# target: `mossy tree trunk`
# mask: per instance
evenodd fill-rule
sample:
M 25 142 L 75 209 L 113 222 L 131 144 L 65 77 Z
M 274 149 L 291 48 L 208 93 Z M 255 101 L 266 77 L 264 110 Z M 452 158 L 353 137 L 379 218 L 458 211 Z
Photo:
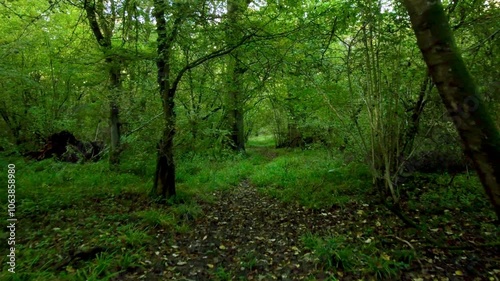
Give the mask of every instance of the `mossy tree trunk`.
M 107 20 L 104 14 L 105 8 L 103 2 L 93 2 L 86 0 L 84 6 L 90 27 L 99 45 L 102 49 L 106 57 L 105 61 L 109 68 L 110 116 L 109 122 L 110 126 L 110 153 L 109 162 L 112 167 L 116 167 L 119 163 L 120 153 L 121 153 L 120 142 L 121 135 L 120 132 L 119 111 L 118 99 L 120 95 L 122 85 L 121 72 L 121 62 L 119 58 L 113 56 L 111 52 L 113 48 L 111 39 L 113 35 L 114 22 L 116 18 L 114 2 L 111 1 L 111 7 L 112 14 Z
M 475 84 L 464 63 L 458 49 L 455 45 L 449 24 L 440 1 L 436 0 L 404 0 L 403 2 L 409 13 L 418 44 L 433 80 L 462 140 L 466 153 L 473 161 L 479 177 L 499 219 L 500 219 L 500 135 L 497 128 L 488 113 L 484 103 L 479 94 Z
M 239 50 L 235 50 L 228 58 L 227 70 L 228 74 L 227 87 L 227 112 L 231 143 L 231 148 L 236 151 L 241 152 L 245 152 L 245 139 L 244 116 L 244 107 L 243 76 L 246 70 L 245 67 L 241 61 L 241 53 Z M 227 31 L 226 39 L 229 45 L 235 44 L 243 37 L 243 33 L 239 24 L 240 18 L 242 14 L 247 8 L 250 2 L 247 0 L 227 0 L 227 11 L 228 20 L 230 27 Z
M 241 38 L 236 43 L 214 51 L 189 62 L 176 73 L 171 74 L 171 61 L 173 54 L 174 43 L 177 39 L 180 28 L 190 11 L 190 1 L 176 4 L 169 6 L 176 9 L 173 13 L 173 22 L 167 24 L 166 15 L 166 7 L 168 3 L 162 0 L 154 0 L 154 16 L 156 20 L 157 42 L 157 80 L 164 113 L 164 127 L 162 135 L 158 145 L 157 167 L 155 173 L 155 178 L 151 195 L 163 203 L 167 199 L 176 195 L 174 151 L 173 147 L 175 134 L 176 117 L 175 110 L 175 97 L 178 86 L 185 73 L 194 68 L 212 59 L 227 55 L 246 42 L 252 36 L 245 36 Z
M 172 44 L 177 34 L 180 18 L 176 22 L 174 28 L 170 34 L 167 34 L 167 23 L 165 17 L 165 2 L 161 0 L 155 0 L 154 5 L 154 16 L 156 20 L 157 32 L 158 36 L 157 41 L 157 80 L 159 87 L 159 91 L 162 102 L 165 126 L 160 140 L 158 144 L 158 148 L 157 165 L 155 173 L 155 180 L 153 186 L 152 195 L 157 198 L 163 201 L 168 198 L 175 196 L 176 192 L 175 183 L 175 168 L 173 148 L 173 141 L 175 134 L 175 126 L 176 118 L 174 109 L 175 105 L 174 99 L 175 95 L 175 89 L 171 89 L 170 84 L 170 61 Z

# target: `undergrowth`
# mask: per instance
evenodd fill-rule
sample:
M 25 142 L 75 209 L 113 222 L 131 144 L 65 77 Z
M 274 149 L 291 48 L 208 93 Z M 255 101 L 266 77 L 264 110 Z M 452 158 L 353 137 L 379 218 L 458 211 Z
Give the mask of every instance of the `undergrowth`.
M 151 187 L 155 165 L 154 161 L 125 156 L 118 171 L 110 170 L 106 161 L 81 164 L 71 164 L 50 160 L 31 162 L 18 157 L 0 158 L 0 165 L 6 168 L 8 163 L 16 164 L 16 214 L 19 221 L 16 245 L 16 276 L 6 272 L 6 254 L 0 258 L 4 270 L 0 276 L 0 280 L 119 280 L 122 275 L 143 270 L 148 264 L 145 255 L 158 243 L 169 243 L 173 236 L 191 231 L 192 222 L 203 217 L 202 202 L 214 202 L 216 192 L 224 192 L 245 181 L 259 188 L 261 192 L 285 202 L 296 202 L 311 209 L 340 208 L 358 205 L 369 196 L 371 177 L 367 166 L 353 162 L 345 165 L 340 158 L 323 149 L 305 150 L 276 150 L 269 147 L 269 138 L 253 140 L 254 147 L 248 149 L 246 154 L 232 155 L 217 159 L 203 155 L 180 156 L 177 160 L 177 196 L 167 206 L 154 203 L 147 195 Z M 355 244 L 344 236 L 309 234 L 302 238 L 303 246 L 311 251 L 320 266 L 343 272 L 353 272 L 362 268 L 363 272 L 378 279 L 395 278 L 416 259 L 416 252 L 410 249 L 387 251 L 385 246 L 378 243 Z M 406 206 L 408 212 L 431 228 L 448 223 L 459 212 L 476 213 L 489 207 L 478 181 L 459 174 L 450 185 L 450 175 L 441 175 L 426 183 L 407 190 L 408 199 Z M 498 242 L 498 229 L 484 223 L 482 230 L 490 234 L 485 242 Z M 227 280 L 228 273 L 222 268 L 214 268 L 213 276 L 219 280 Z M 251 269 L 256 262 L 250 254 L 242 265 Z M 6 196 L 1 196 L 2 212 L 6 213 Z M 449 226 L 445 231 L 461 234 L 459 229 Z M 1 243 L 1 251 L 7 252 L 7 243 Z M 7 233 L 3 231 L 1 239 L 5 241 Z

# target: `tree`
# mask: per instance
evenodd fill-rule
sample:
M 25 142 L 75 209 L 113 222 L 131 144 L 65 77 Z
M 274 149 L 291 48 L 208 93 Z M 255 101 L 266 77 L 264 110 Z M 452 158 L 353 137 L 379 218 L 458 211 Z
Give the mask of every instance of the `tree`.
M 499 219 L 500 219 L 500 135 L 498 129 L 491 118 L 472 78 L 455 44 L 449 23 L 439 0 L 428 1 L 424 0 L 404 0 L 403 2 L 408 11 L 418 44 L 433 80 L 438 89 L 441 98 L 452 119 L 455 126 L 463 142 L 466 155 L 472 159 L 478 175 Z
M 243 105 L 244 100 L 243 95 L 243 75 L 246 71 L 245 67 L 241 61 L 241 52 L 237 50 L 228 57 L 227 73 L 228 71 L 227 89 L 228 93 L 227 102 L 227 110 L 231 142 L 231 149 L 244 153 L 245 150 L 244 110 Z M 239 40 L 243 34 L 239 23 L 241 15 L 247 8 L 251 1 L 249 0 L 228 0 L 227 3 L 228 10 L 227 14 L 229 27 L 226 36 L 228 44 L 233 44 Z
M 90 27 L 99 45 L 106 56 L 105 60 L 109 69 L 110 113 L 110 156 L 109 160 L 111 165 L 116 165 L 119 163 L 120 147 L 120 133 L 119 108 L 117 100 L 120 94 L 122 84 L 121 73 L 121 65 L 120 58 L 112 55 L 112 41 L 114 25 L 117 18 L 116 9 L 116 5 L 114 1 L 108 2 L 111 13 L 109 16 L 105 15 L 105 4 L 102 0 L 97 2 L 92 2 L 85 0 L 84 7 Z
M 157 80 L 159 87 L 159 92 L 163 107 L 164 127 L 158 146 L 158 151 L 157 164 L 155 174 L 155 179 L 153 184 L 152 195 L 163 201 L 168 198 L 175 196 L 176 192 L 175 178 L 174 143 L 176 121 L 175 104 L 175 98 L 178 87 L 185 73 L 194 68 L 208 61 L 228 54 L 246 42 L 255 34 L 251 33 L 242 37 L 238 41 L 233 44 L 224 46 L 214 51 L 206 53 L 197 58 L 185 63 L 175 74 L 172 70 L 172 64 L 174 53 L 174 47 L 181 28 L 183 24 L 190 15 L 194 14 L 193 11 L 196 7 L 188 3 L 171 4 L 172 11 L 168 18 L 173 19 L 172 22 L 167 22 L 167 2 L 163 0 L 155 0 L 153 14 L 156 20 L 157 34 Z M 166 30 L 170 26 L 170 33 Z

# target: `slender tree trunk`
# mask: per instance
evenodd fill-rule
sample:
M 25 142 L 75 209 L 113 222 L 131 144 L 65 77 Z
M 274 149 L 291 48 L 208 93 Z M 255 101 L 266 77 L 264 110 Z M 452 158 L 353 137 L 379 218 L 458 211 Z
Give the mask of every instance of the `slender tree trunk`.
M 110 127 L 110 153 L 109 162 L 112 167 L 118 165 L 121 151 L 120 144 L 120 140 L 121 136 L 120 131 L 119 112 L 118 99 L 121 89 L 121 66 L 119 61 L 111 57 L 107 57 L 105 61 L 109 67 L 109 73 L 110 109 L 110 117 L 109 121 Z M 96 7 L 96 3 L 88 0 L 85 0 L 84 5 L 89 23 L 91 29 L 98 43 L 104 50 L 104 52 L 109 52 L 112 48 L 111 38 L 113 29 L 108 24 L 114 25 L 114 22 L 107 22 L 102 18 L 104 6 Z
M 174 153 L 173 148 L 175 133 L 176 116 L 175 111 L 175 102 L 174 102 L 176 90 L 184 74 L 191 69 L 202 64 L 207 61 L 230 53 L 245 42 L 247 38 L 244 38 L 231 47 L 215 51 L 186 64 L 176 75 L 172 75 L 170 65 L 170 60 L 172 56 L 173 44 L 189 9 L 189 2 L 182 2 L 181 4 L 172 6 L 178 8 L 174 14 L 172 25 L 167 25 L 165 11 L 167 3 L 163 0 L 155 0 L 153 14 L 156 20 L 157 34 L 157 58 L 156 62 L 158 71 L 157 78 L 159 89 L 160 97 L 162 101 L 165 125 L 162 136 L 158 144 L 158 156 L 152 195 L 164 201 L 176 194 Z M 167 34 L 167 26 L 171 27 L 171 31 Z
M 449 24 L 440 1 L 436 0 L 404 0 L 403 2 L 409 13 L 418 44 L 433 80 L 439 91 L 442 100 L 451 116 L 464 145 L 465 152 L 473 161 L 479 177 L 499 219 L 500 219 L 500 135 L 486 108 L 454 42 Z
M 231 148 L 236 151 L 245 152 L 244 116 L 243 104 L 244 100 L 243 95 L 243 81 L 242 81 L 245 70 L 240 60 L 240 51 L 235 50 L 232 56 L 229 57 L 228 68 L 228 115 L 231 142 L 232 140 Z M 247 7 L 249 3 L 247 0 L 228 0 L 228 17 L 231 28 L 228 29 L 227 40 L 229 44 L 233 44 L 242 38 L 242 34 L 238 27 L 239 19 L 242 13 Z
M 167 101 L 168 105 L 164 106 L 165 114 L 165 118 L 167 122 L 160 141 L 158 145 L 157 167 L 155 173 L 155 180 L 153 190 L 153 195 L 163 201 L 171 197 L 176 195 L 175 170 L 175 166 L 173 148 L 173 142 L 175 134 L 175 123 L 174 100 L 173 96 L 167 95 Z
M 157 80 L 159 87 L 160 96 L 162 101 L 164 115 L 165 125 L 162 136 L 158 144 L 157 166 L 155 173 L 155 180 L 153 186 L 152 195 L 164 201 L 176 194 L 175 177 L 175 168 L 173 148 L 173 142 L 175 134 L 175 126 L 176 118 L 174 110 L 174 105 L 175 89 L 170 89 L 170 66 L 169 61 L 171 53 L 170 50 L 170 43 L 172 39 L 167 37 L 167 26 L 165 18 L 165 3 L 161 0 L 155 0 L 154 14 L 156 21 L 158 38 L 157 39 L 157 49 L 158 57 L 156 62 L 158 71 Z
M 110 65 L 112 65 L 110 72 L 110 79 L 111 83 L 110 88 L 111 93 L 110 102 L 110 156 L 109 160 L 111 166 L 117 166 L 120 161 L 120 155 L 121 151 L 120 144 L 121 131 L 120 133 L 119 111 L 119 107 L 117 101 L 121 88 L 120 67 L 113 65 L 113 61 L 111 59 Z
M 243 71 L 238 60 L 238 51 L 235 51 L 234 57 L 232 56 L 229 57 L 229 65 L 228 70 L 230 77 L 228 81 L 228 116 L 230 132 L 231 148 L 236 151 L 245 151 L 244 119 L 243 107 L 242 105 L 243 101 L 242 96 L 242 81 Z
M 426 98 L 429 93 L 432 89 L 431 77 L 427 74 L 421 85 L 418 98 L 414 105 L 410 121 L 407 127 L 405 132 L 401 135 L 402 139 L 400 142 L 402 143 L 402 147 L 400 151 L 398 159 L 402 160 L 410 154 L 413 149 L 414 145 L 414 141 L 419 131 L 420 124 L 420 120 L 425 106 L 427 102 Z
M 287 147 L 294 148 L 300 147 L 304 147 L 305 145 L 302 134 L 301 133 L 298 126 L 297 122 L 294 117 L 290 117 L 288 123 L 288 136 Z

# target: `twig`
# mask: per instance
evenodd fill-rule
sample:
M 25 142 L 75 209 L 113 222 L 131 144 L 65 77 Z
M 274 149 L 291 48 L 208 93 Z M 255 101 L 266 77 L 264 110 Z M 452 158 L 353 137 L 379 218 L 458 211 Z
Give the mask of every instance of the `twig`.
M 125 136 L 126 137 L 140 130 L 148 125 L 153 121 L 159 117 L 163 114 L 163 113 L 164 112 L 160 113 L 155 116 L 143 124 L 127 133 Z
M 415 253 L 416 254 L 417 252 L 413 246 L 410 242 L 399 237 L 394 235 L 386 235 L 386 237 L 392 237 L 408 245 Z M 424 269 L 423 265 L 419 258 L 416 255 L 415 257 L 416 261 L 418 262 L 422 270 Z

